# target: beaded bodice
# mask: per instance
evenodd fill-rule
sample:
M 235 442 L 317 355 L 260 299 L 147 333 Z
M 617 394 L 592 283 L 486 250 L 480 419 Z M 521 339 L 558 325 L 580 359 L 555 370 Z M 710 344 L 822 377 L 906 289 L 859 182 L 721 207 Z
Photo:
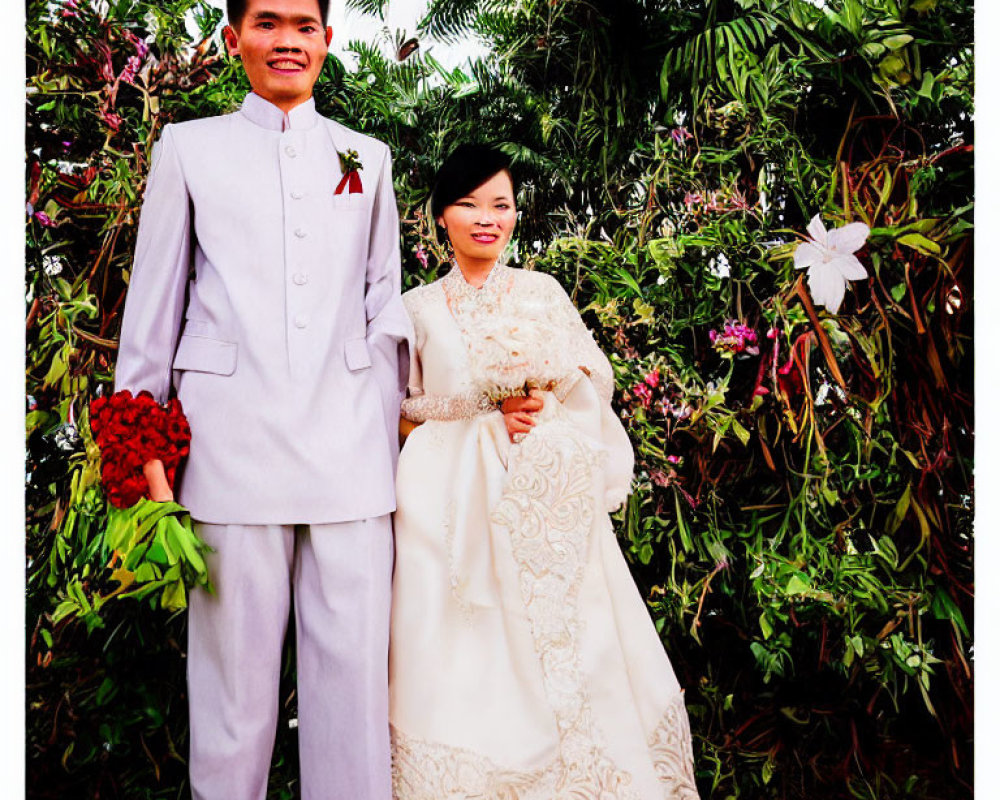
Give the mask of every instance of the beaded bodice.
M 410 395 L 403 405 L 403 415 L 413 421 L 467 418 L 491 411 L 505 397 L 522 394 L 533 387 L 552 391 L 562 398 L 586 374 L 595 380 L 602 395 L 609 399 L 613 383 L 610 366 L 559 284 L 551 276 L 496 264 L 481 287 L 473 287 L 456 266 L 441 280 L 408 293 L 404 298 L 417 332 L 417 354 L 411 369 Z M 435 380 L 443 364 L 427 362 L 428 358 L 450 360 L 448 375 L 462 374 L 463 380 Z M 451 336 L 455 341 L 440 341 Z

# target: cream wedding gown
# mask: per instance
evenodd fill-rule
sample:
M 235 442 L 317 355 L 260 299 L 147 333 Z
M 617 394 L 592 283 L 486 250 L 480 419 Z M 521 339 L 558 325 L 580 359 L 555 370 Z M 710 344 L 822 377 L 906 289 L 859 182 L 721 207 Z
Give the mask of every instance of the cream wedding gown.
M 681 690 L 618 546 L 607 512 L 625 500 L 634 464 L 630 441 L 611 407 L 612 369 L 559 284 L 548 275 L 497 265 L 479 290 L 469 285 L 456 266 L 445 278 L 404 294 L 417 336 L 404 417 L 423 423 L 410 434 L 401 453 L 397 475 L 396 550 L 390 646 L 390 717 L 393 747 L 393 788 L 395 800 L 696 800 L 689 724 Z M 510 444 L 501 413 L 481 399 L 489 387 L 536 377 L 544 372 L 545 400 L 535 428 L 520 444 Z

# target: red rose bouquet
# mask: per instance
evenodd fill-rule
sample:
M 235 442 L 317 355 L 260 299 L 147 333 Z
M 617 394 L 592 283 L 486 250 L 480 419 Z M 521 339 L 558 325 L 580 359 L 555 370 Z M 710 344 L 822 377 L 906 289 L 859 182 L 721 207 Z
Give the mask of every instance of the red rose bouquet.
M 191 434 L 179 400 L 173 398 L 164 405 L 159 405 L 148 391 L 142 391 L 134 398 L 129 390 L 115 392 L 110 398 L 102 397 L 95 399 L 91 405 L 90 425 L 101 452 L 101 469 L 102 481 L 110 503 L 119 508 L 129 508 L 148 495 L 148 487 L 143 471 L 143 465 L 154 458 L 163 462 L 168 483 L 173 486 L 176 470 L 181 460 L 188 454 Z

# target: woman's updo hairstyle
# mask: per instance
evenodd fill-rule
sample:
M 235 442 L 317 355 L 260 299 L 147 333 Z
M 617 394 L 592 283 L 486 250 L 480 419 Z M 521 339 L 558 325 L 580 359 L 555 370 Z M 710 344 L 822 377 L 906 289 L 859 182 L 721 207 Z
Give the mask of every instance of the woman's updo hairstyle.
M 434 186 L 431 197 L 431 209 L 434 220 L 439 219 L 445 208 L 473 191 L 501 171 L 505 171 L 511 179 L 515 198 L 517 194 L 517 183 L 511 171 L 511 161 L 497 146 L 485 144 L 461 144 L 447 157 L 436 174 Z

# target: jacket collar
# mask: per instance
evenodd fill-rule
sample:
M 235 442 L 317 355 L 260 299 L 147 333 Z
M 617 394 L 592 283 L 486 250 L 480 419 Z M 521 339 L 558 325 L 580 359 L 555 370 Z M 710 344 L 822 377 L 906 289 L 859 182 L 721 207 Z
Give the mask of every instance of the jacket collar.
M 312 97 L 286 113 L 254 92 L 250 92 L 246 96 L 241 107 L 240 112 L 255 124 L 263 128 L 280 132 L 287 130 L 301 130 L 312 128 L 320 117 L 315 108 L 315 102 Z

